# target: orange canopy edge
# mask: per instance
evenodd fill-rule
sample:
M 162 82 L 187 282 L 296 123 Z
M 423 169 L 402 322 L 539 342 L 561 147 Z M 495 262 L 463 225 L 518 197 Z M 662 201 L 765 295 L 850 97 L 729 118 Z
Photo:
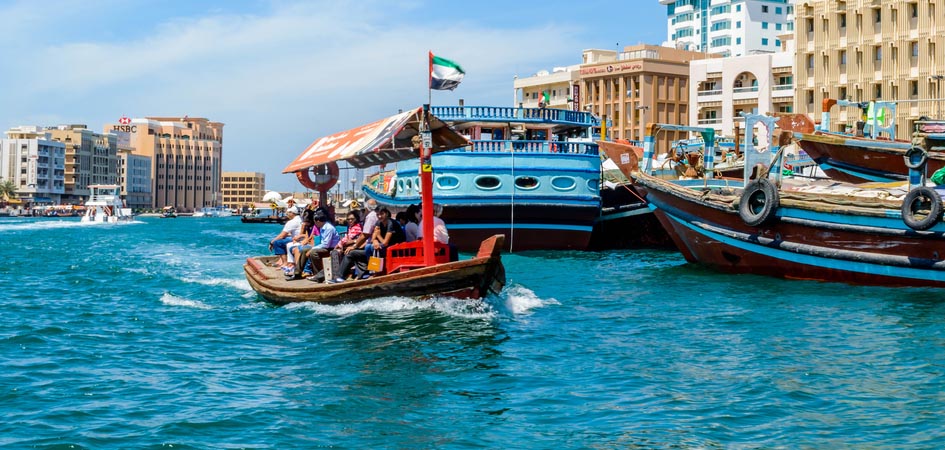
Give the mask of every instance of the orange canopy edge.
M 390 163 L 420 157 L 413 141 L 413 137 L 418 135 L 423 118 L 423 108 L 419 107 L 365 125 L 317 139 L 311 144 L 283 170 L 283 173 L 293 173 L 331 162 L 344 161 L 358 168 Z M 469 141 L 438 118 L 430 114 L 428 120 L 432 136 L 432 154 L 469 145 Z

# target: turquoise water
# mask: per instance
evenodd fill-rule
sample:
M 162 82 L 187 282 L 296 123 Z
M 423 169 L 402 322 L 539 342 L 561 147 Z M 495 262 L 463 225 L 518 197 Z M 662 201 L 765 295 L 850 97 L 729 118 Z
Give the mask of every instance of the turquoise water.
M 493 448 L 779 448 L 935 448 L 945 440 L 945 291 L 885 289 L 718 274 L 686 263 L 678 253 L 660 251 L 564 252 L 504 256 L 509 283 L 502 295 L 477 302 L 385 298 L 347 306 L 299 305 L 275 308 L 257 298 L 242 276 L 242 259 L 262 251 L 280 226 L 241 224 L 238 219 L 142 218 L 131 224 L 83 227 L 76 219 L 0 219 L 0 279 L 5 291 L 0 309 L 0 447 L 9 448 Z

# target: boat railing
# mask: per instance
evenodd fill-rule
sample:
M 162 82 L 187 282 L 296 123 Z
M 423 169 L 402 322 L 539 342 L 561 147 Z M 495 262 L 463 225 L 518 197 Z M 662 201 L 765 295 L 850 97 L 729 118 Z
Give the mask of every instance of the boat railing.
M 484 152 L 505 152 L 528 153 L 557 153 L 578 154 L 599 155 L 598 144 L 589 142 L 550 141 L 544 140 L 471 140 L 473 148 L 459 151 Z
M 586 112 L 552 108 L 527 108 L 483 106 L 434 106 L 430 108 L 434 115 L 443 121 L 470 121 L 521 122 L 525 123 L 530 122 L 538 123 L 555 122 L 580 126 L 592 126 L 599 125 L 599 120 L 590 113 Z
M 100 195 L 91 195 L 89 201 L 96 202 L 114 202 L 117 198 L 117 196 L 112 194 L 104 194 Z

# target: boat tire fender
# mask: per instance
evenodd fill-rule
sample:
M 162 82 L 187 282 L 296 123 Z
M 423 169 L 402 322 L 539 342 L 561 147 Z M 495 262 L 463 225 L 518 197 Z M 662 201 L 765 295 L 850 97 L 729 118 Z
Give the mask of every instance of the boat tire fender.
M 327 164 L 327 174 L 321 175 L 316 175 L 316 180 L 313 180 L 310 173 L 314 169 L 307 169 L 296 172 L 298 181 L 304 186 L 309 189 L 321 192 L 326 192 L 337 183 L 339 176 L 339 168 L 336 162 L 331 162 Z
M 906 167 L 910 169 L 920 169 L 926 164 L 928 155 L 926 150 L 918 146 L 912 146 L 904 153 L 904 162 Z M 913 160 L 915 156 L 917 159 Z
M 901 209 L 902 216 L 904 223 L 912 229 L 921 231 L 931 228 L 941 221 L 943 212 L 942 199 L 933 188 L 926 186 L 921 186 L 910 191 L 904 198 Z M 924 202 L 928 202 L 929 206 L 929 214 L 920 219 L 915 216 L 918 209 Z
M 749 182 L 744 188 L 743 193 L 739 202 L 738 211 L 740 217 L 748 226 L 758 226 L 770 223 L 775 216 L 775 212 L 779 204 L 779 196 L 777 190 L 772 182 L 766 178 L 762 178 Z

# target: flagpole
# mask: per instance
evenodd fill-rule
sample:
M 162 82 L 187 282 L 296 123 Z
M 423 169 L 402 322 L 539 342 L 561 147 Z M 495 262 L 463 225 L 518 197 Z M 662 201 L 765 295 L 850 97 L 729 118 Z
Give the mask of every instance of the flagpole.
M 421 140 L 419 160 L 419 176 L 421 183 L 421 213 L 423 218 L 421 227 L 424 262 L 425 266 L 430 267 L 436 265 L 435 256 L 434 216 L 433 199 L 432 166 L 431 156 L 432 152 L 432 132 L 429 128 L 429 117 L 432 100 L 432 83 L 433 53 L 429 50 L 428 83 L 428 103 L 424 106 L 422 120 L 420 128 Z

